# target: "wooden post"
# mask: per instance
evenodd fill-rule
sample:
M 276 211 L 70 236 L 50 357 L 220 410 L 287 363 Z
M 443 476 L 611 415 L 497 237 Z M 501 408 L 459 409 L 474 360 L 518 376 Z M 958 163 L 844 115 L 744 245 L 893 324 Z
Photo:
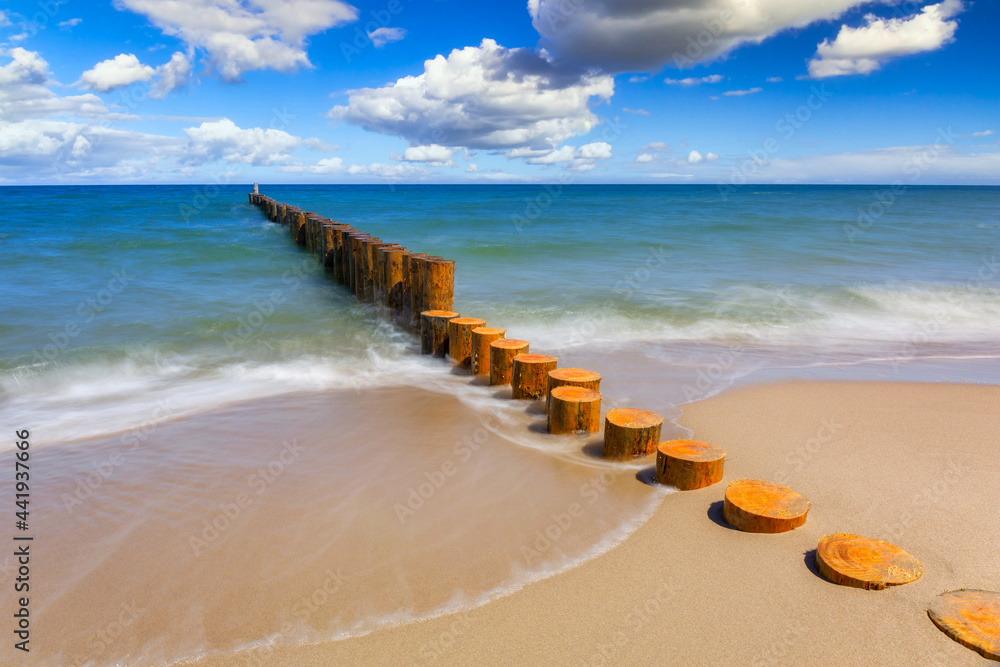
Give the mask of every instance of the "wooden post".
M 730 483 L 725 492 L 723 519 L 731 526 L 745 532 L 766 533 L 778 533 L 790 531 L 804 524 L 810 507 L 809 501 L 788 487 L 759 480 L 742 479 Z
M 960 644 L 991 660 L 1000 661 L 1000 593 L 978 589 L 961 589 L 940 594 L 933 599 L 928 608 L 927 613 L 933 623 L 949 637 Z
M 318 255 L 319 251 L 319 243 L 320 231 L 325 219 L 317 215 L 307 216 L 306 234 L 307 232 L 306 246 L 309 251 Z
M 514 357 L 512 375 L 512 398 L 517 399 L 536 399 L 544 397 L 547 393 L 548 373 L 556 368 L 558 357 L 540 354 L 521 354 Z
M 484 327 L 480 327 L 472 330 L 472 373 L 475 375 L 490 375 L 491 349 L 491 342 L 505 338 L 505 329 Z
M 410 309 L 412 320 L 411 329 L 419 334 L 420 328 L 420 313 L 424 311 L 423 292 L 423 266 L 427 259 L 427 255 L 423 253 L 411 254 L 409 262 L 409 274 L 411 289 L 411 309 Z
M 680 490 L 692 490 L 706 487 L 721 481 L 723 474 L 724 461 L 726 453 L 723 449 L 703 442 L 691 440 L 673 440 L 660 443 L 657 449 L 656 471 L 654 476 L 655 482 L 675 487 Z
M 553 434 L 560 434 L 584 432 L 598 432 L 600 428 L 601 393 L 592 389 L 576 386 L 560 386 L 553 389 L 550 396 L 551 402 L 548 414 L 548 431 Z
M 383 266 L 384 274 L 382 282 L 385 294 L 384 304 L 390 312 L 393 317 L 398 317 L 401 313 L 402 309 L 404 285 L 404 265 L 408 260 L 409 252 L 402 248 L 393 248 L 386 250 L 383 254 Z
M 275 221 L 281 224 L 283 224 L 285 220 L 285 215 L 286 203 L 278 203 L 276 207 L 276 217 Z
M 430 310 L 421 313 L 421 354 L 430 354 L 436 357 L 446 357 L 448 350 L 448 333 L 447 324 L 449 320 L 459 317 L 459 313 L 450 311 Z
M 305 245 L 307 236 L 306 235 L 306 227 L 307 219 L 305 213 L 301 212 L 291 220 L 290 225 L 291 234 L 294 241 L 299 245 Z
M 335 274 L 336 270 L 335 239 L 335 224 L 322 224 L 322 243 L 320 251 L 320 260 L 325 269 L 328 273 Z
M 361 255 L 360 244 L 361 240 L 368 237 L 368 235 L 359 231 L 350 233 L 347 237 L 348 244 L 346 249 L 348 253 L 348 273 L 345 284 L 348 284 L 352 294 L 356 294 L 358 287 L 358 275 L 360 275 L 360 261 Z
M 403 328 L 412 331 L 413 329 L 412 276 L 414 257 L 422 258 L 427 256 L 423 253 L 408 253 L 404 260 L 403 269 L 403 288 L 400 300 L 400 311 L 398 317 L 398 324 Z
M 362 273 L 361 284 L 359 288 L 359 294 L 361 299 L 367 302 L 374 302 L 374 284 L 375 262 L 376 258 L 375 253 L 375 248 L 382 243 L 381 239 L 371 237 L 362 241 Z
M 255 195 L 259 194 L 259 188 L 258 183 L 254 183 L 253 186 L 253 194 Z
M 347 241 L 347 233 L 355 231 L 350 225 L 334 226 L 334 235 L 336 259 L 336 266 L 335 279 L 340 284 L 347 284 L 347 268 L 349 264 L 348 258 Z
M 427 310 L 450 310 L 453 306 L 453 298 L 455 263 L 451 260 L 434 260 L 428 259 L 424 264 L 423 287 L 423 307 Z
M 459 366 L 466 368 L 471 367 L 473 351 L 472 344 L 472 330 L 486 325 L 486 320 L 475 318 L 456 318 L 448 322 L 449 353 Z
M 519 354 L 527 354 L 529 350 L 529 343 L 523 340 L 515 339 L 501 339 L 490 343 L 490 385 L 507 385 L 511 383 L 513 371 L 513 359 Z
M 556 369 L 549 372 L 546 396 L 546 413 L 550 407 L 549 393 L 555 388 L 561 386 L 577 386 L 599 391 L 602 377 L 599 373 L 587 370 L 576 368 L 566 368 L 562 369 Z
M 654 451 L 659 442 L 663 418 L 656 413 L 637 409 L 613 409 L 606 414 L 604 441 L 602 456 L 622 460 L 646 456 Z
M 887 542 L 846 533 L 836 533 L 822 537 L 819 541 L 815 558 L 817 568 L 822 576 L 833 583 L 869 590 L 881 590 L 890 586 L 906 584 L 919 579 L 923 572 L 921 563 L 901 548 Z
M 385 278 L 385 252 L 391 249 L 400 249 L 399 244 L 391 243 L 380 243 L 374 247 L 373 252 L 372 291 L 374 303 L 381 305 L 385 303 L 386 295 L 386 290 L 384 282 Z

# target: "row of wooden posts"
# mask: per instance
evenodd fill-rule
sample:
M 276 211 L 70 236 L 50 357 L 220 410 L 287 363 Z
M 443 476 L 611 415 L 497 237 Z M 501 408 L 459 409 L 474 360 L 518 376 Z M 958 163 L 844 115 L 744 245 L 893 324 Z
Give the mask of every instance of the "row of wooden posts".
M 396 243 L 390 243 L 359 230 L 257 193 L 250 193 L 250 203 L 260 207 L 271 221 L 288 226 L 293 240 L 315 254 L 331 276 L 360 300 L 384 307 L 399 326 L 419 333 L 421 312 L 429 310 L 451 310 L 453 303 L 455 262 L 441 257 L 412 252 Z
M 256 190 L 248 195 L 250 203 L 261 208 L 271 221 L 288 226 L 293 240 L 316 254 L 332 277 L 351 291 L 360 300 L 378 304 L 399 325 L 420 335 L 421 353 L 450 358 L 476 375 L 489 376 L 490 385 L 511 385 L 513 399 L 546 399 L 548 430 L 555 434 L 600 432 L 601 396 L 600 390 L 601 374 L 580 368 L 557 368 L 558 357 L 530 353 L 528 341 L 507 338 L 505 329 L 488 327 L 484 319 L 463 317 L 453 310 L 455 262 L 441 257 L 412 252 L 394 243 L 389 243 L 364 232 L 261 194 Z M 647 455 L 657 449 L 663 418 L 655 413 L 636 409 L 612 409 L 605 415 L 603 456 L 616 459 L 629 459 Z M 673 485 L 665 466 L 661 481 Z
M 259 194 L 256 184 L 249 201 L 262 209 L 270 220 L 289 226 L 292 239 L 315 253 L 333 278 L 362 300 L 379 305 L 401 326 L 421 335 L 421 353 L 450 358 L 476 375 L 489 376 L 490 385 L 511 385 L 513 399 L 545 399 L 549 433 L 557 434 L 599 432 L 601 408 L 600 373 L 580 368 L 557 368 L 558 357 L 530 353 L 528 341 L 506 338 L 506 330 L 487 326 L 485 319 L 462 317 L 453 308 L 455 263 L 439 257 L 413 252 L 360 231 Z M 684 491 L 708 487 L 722 480 L 726 451 L 713 445 L 693 440 L 659 441 L 663 417 L 649 411 L 628 408 L 609 410 L 604 421 L 603 457 L 622 460 L 633 459 L 657 452 L 654 480 Z M 821 537 L 816 553 L 817 568 L 826 579 L 839 584 L 868 589 L 880 589 L 917 580 L 923 572 L 920 562 L 893 544 L 844 532 Z M 808 500 L 790 488 L 761 480 L 742 479 L 730 483 L 724 493 L 723 520 L 741 532 L 782 533 L 803 526 L 810 508 Z M 1000 659 L 1000 593 L 986 591 L 961 590 L 941 594 L 927 611 L 933 622 L 953 639 L 989 658 Z M 982 621 L 969 625 L 970 612 Z

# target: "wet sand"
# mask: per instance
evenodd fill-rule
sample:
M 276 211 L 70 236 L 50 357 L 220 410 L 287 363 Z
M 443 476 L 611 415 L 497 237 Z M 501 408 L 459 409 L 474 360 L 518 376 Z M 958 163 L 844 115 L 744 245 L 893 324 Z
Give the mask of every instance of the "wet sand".
M 789 664 L 973 665 L 987 662 L 943 635 L 926 617 L 927 602 L 940 592 L 964 587 L 997 590 L 1000 567 L 1000 525 L 996 512 L 1000 489 L 1000 410 L 1000 387 L 911 383 L 793 382 L 738 389 L 685 407 L 681 423 L 694 430 L 695 437 L 721 445 L 730 452 L 722 485 L 665 496 L 650 520 L 619 546 L 581 565 L 475 609 L 380 630 L 366 636 L 308 646 L 275 645 L 200 661 L 204 665 L 530 664 Z M 922 561 L 926 574 L 914 583 L 880 592 L 830 585 L 815 572 L 812 552 L 821 536 L 839 530 L 893 541 Z M 744 477 L 758 477 L 789 484 L 813 503 L 806 525 L 782 535 L 746 535 L 723 525 L 719 506 L 726 482 Z
M 164 664 L 205 654 L 226 656 L 241 647 L 270 640 L 287 645 L 326 641 L 480 604 L 613 546 L 647 518 L 665 492 L 635 482 L 636 466 L 619 466 L 581 454 L 582 440 L 538 434 L 538 404 L 494 398 L 498 389 L 476 385 L 468 376 L 443 376 L 483 408 L 472 407 L 445 393 L 409 387 L 303 393 L 252 401 L 103 438 L 42 446 L 31 457 L 39 478 L 31 513 L 34 532 L 32 664 Z M 0 580 L 9 586 L 17 565 L 11 555 L 0 561 Z

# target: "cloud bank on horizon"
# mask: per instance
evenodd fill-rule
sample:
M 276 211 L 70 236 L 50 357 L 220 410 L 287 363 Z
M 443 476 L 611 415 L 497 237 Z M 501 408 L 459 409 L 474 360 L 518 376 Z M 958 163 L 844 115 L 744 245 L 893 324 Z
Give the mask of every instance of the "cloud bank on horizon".
M 53 3 L 43 12 L 0 10 L 0 182 L 206 182 L 223 179 L 340 182 L 529 182 L 889 182 L 907 173 L 907 165 L 924 159 L 919 182 L 1000 184 L 1000 142 L 992 139 L 998 75 L 988 63 L 971 63 L 968 54 L 993 47 L 986 30 L 997 8 L 959 0 L 862 2 L 858 0 L 529 0 L 516 11 L 439 3 L 436 17 L 409 7 L 408 0 L 355 4 L 333 0 L 113 0 L 90 5 L 83 16 L 70 16 L 73 5 Z M 475 35 L 473 43 L 451 43 L 451 34 Z M 519 41 L 504 45 L 485 30 Z M 963 66 L 972 71 L 956 80 L 955 71 Z

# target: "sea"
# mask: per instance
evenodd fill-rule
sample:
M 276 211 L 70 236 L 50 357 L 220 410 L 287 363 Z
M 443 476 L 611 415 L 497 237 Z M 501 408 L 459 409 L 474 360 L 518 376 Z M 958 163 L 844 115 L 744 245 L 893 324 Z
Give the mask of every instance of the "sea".
M 29 432 L 29 527 L 4 532 L 32 536 L 32 659 L 39 664 L 178 664 L 247 650 L 338 640 L 479 605 L 601 554 L 627 538 L 673 490 L 649 484 L 650 459 L 618 464 L 599 458 L 600 437 L 549 436 L 543 410 L 438 359 L 421 356 L 417 339 L 332 280 L 317 260 L 247 201 L 251 184 L 234 185 L 5 187 L 0 228 L 0 421 L 9 433 L 1 452 L 0 496 L 14 501 L 16 432 Z M 454 310 L 529 341 L 531 350 L 601 373 L 604 406 L 649 409 L 665 417 L 662 438 L 698 437 L 680 424 L 684 406 L 738 385 L 793 379 L 997 383 L 1000 370 L 1000 187 L 837 186 L 591 185 L 261 185 L 261 193 L 404 246 L 456 261 Z M 0 584 L 7 590 L 17 575 L 16 558 L 0 555 Z

